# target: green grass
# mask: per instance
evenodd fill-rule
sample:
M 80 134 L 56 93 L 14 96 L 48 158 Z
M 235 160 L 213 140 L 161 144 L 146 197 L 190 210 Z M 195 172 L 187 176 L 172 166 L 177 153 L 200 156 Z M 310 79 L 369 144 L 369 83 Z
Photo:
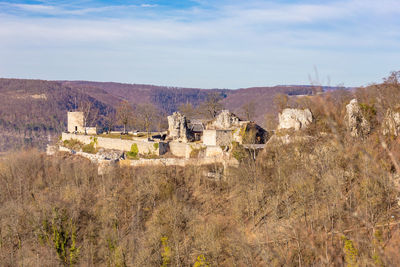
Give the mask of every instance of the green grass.
M 116 139 L 129 140 L 133 140 L 133 135 L 129 134 L 125 135 L 115 133 L 105 134 L 100 135 L 100 137 L 111 138 Z

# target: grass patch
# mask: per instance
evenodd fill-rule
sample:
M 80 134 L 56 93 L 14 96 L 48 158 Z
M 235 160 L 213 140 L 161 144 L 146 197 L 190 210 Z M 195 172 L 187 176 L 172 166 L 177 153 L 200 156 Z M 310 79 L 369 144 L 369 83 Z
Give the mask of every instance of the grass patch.
M 101 135 L 101 137 L 117 139 L 128 140 L 133 140 L 133 135 L 129 134 L 124 135 L 122 134 L 115 133 L 111 133 L 109 134 L 105 134 Z

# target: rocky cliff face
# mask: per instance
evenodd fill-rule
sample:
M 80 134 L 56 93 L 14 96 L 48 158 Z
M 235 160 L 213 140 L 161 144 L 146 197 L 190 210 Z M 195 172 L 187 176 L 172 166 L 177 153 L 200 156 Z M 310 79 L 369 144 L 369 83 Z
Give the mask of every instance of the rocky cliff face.
M 182 141 L 183 142 L 187 142 L 191 139 L 189 129 L 188 129 L 186 116 L 178 112 L 174 112 L 172 115 L 168 116 L 168 130 L 169 134 L 168 137 L 174 140 Z
M 400 133 L 400 112 L 396 112 L 389 108 L 386 113 L 386 114 L 382 123 L 382 134 L 385 135 L 391 135 L 398 136 Z
M 346 107 L 346 116 L 345 118 L 346 124 L 351 136 L 356 137 L 363 137 L 369 134 L 371 130 L 371 128 L 370 124 L 363 114 L 361 109 L 356 98 L 350 101 L 350 102 Z
M 289 129 L 293 128 L 297 131 L 298 130 L 306 128 L 313 120 L 312 114 L 310 110 L 308 109 L 300 110 L 302 109 L 297 109 L 285 108 L 279 115 L 279 122 L 278 129 Z

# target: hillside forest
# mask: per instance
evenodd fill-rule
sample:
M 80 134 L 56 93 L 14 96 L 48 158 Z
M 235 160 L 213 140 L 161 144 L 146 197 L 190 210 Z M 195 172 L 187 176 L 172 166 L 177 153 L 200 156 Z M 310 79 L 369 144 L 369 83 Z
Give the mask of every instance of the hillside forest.
M 23 148 L 35 147 L 43 150 L 48 142 L 56 138 L 66 129 L 67 111 L 81 110 L 90 112 L 92 118 L 87 121 L 93 126 L 107 130 L 112 126 L 123 126 L 115 117 L 117 109 L 124 101 L 129 103 L 133 110 L 130 122 L 129 129 L 146 130 L 142 122 L 143 113 L 150 112 L 156 114 L 151 122 L 150 128 L 154 131 L 166 130 L 166 116 L 178 110 L 182 111 L 189 117 L 195 115 L 201 118 L 208 118 L 210 114 L 203 103 L 211 100 L 218 103 L 218 108 L 227 108 L 245 118 L 257 121 L 261 125 L 265 125 L 265 114 L 275 114 L 275 121 L 277 117 L 274 102 L 275 94 L 292 95 L 308 95 L 313 93 L 314 88 L 309 86 L 285 86 L 250 88 L 233 90 L 223 89 L 214 89 L 210 90 L 202 89 L 167 87 L 133 84 L 105 83 L 77 81 L 55 81 L 12 79 L 0 79 L 0 135 L 0 152 Z M 325 87 L 326 91 L 335 88 Z
M 35 149 L 23 150 L 8 153 L 0 159 L 0 261 L 2 266 L 282 266 L 400 266 L 400 209 L 399 205 L 400 153 L 399 136 L 382 134 L 382 121 L 388 109 L 398 110 L 400 101 L 400 73 L 396 72 L 385 78 L 382 83 L 354 90 L 336 90 L 311 96 L 278 98 L 277 104 L 311 108 L 314 120 L 311 126 L 303 131 L 291 134 L 293 142 L 268 144 L 256 159 L 243 152 L 238 168 L 229 168 L 220 179 L 209 179 L 204 173 L 217 170 L 222 166 L 214 165 L 199 167 L 139 167 L 118 166 L 101 176 L 97 172 L 97 166 L 78 156 L 63 154 L 50 157 Z M 357 98 L 372 129 L 368 135 L 361 137 L 350 136 L 345 123 L 346 106 L 352 98 Z M 53 128 L 61 127 L 55 119 Z

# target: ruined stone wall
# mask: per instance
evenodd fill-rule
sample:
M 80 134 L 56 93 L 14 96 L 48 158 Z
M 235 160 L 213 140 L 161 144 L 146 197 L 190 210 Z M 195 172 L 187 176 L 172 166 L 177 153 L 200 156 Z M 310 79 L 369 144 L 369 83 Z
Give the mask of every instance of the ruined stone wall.
M 190 158 L 190 154 L 192 150 L 193 144 L 192 146 L 190 145 L 191 144 L 172 141 L 172 142 L 169 143 L 169 149 L 170 151 L 174 156 L 186 158 Z
M 83 112 L 68 112 L 67 115 L 68 122 L 68 126 L 67 128 L 70 133 L 77 131 L 79 133 L 84 133 L 84 119 Z
M 160 155 L 165 154 L 169 145 L 163 142 L 151 142 L 127 140 L 115 139 L 113 138 L 97 137 L 97 146 L 107 149 L 112 149 L 126 151 L 130 151 L 133 144 L 136 144 L 138 148 L 140 154 L 155 153 L 153 154 Z M 93 142 L 93 137 L 88 135 L 83 135 L 67 133 L 62 133 L 62 140 L 76 139 L 85 144 L 89 144 L 89 143 Z
M 227 146 L 231 145 L 233 137 L 232 136 L 232 131 L 230 130 L 217 130 L 216 133 L 216 145 L 219 146 Z
M 226 146 L 230 145 L 233 139 L 232 132 L 232 130 L 204 130 L 203 135 L 203 144 L 204 144 L 208 146 Z
M 204 130 L 203 133 L 203 144 L 207 145 L 208 146 L 216 146 L 216 130 Z
M 206 149 L 205 156 L 208 158 L 219 157 L 223 156 L 224 153 L 222 148 L 219 146 L 207 146 Z
M 90 135 L 94 135 L 97 134 L 97 128 L 95 127 L 86 127 L 86 133 Z
M 188 142 L 188 141 L 193 139 L 192 134 L 190 134 L 187 124 L 187 121 L 186 116 L 178 112 L 174 112 L 173 114 L 167 117 L 168 121 L 168 137 L 173 140 L 178 140 L 184 142 Z

